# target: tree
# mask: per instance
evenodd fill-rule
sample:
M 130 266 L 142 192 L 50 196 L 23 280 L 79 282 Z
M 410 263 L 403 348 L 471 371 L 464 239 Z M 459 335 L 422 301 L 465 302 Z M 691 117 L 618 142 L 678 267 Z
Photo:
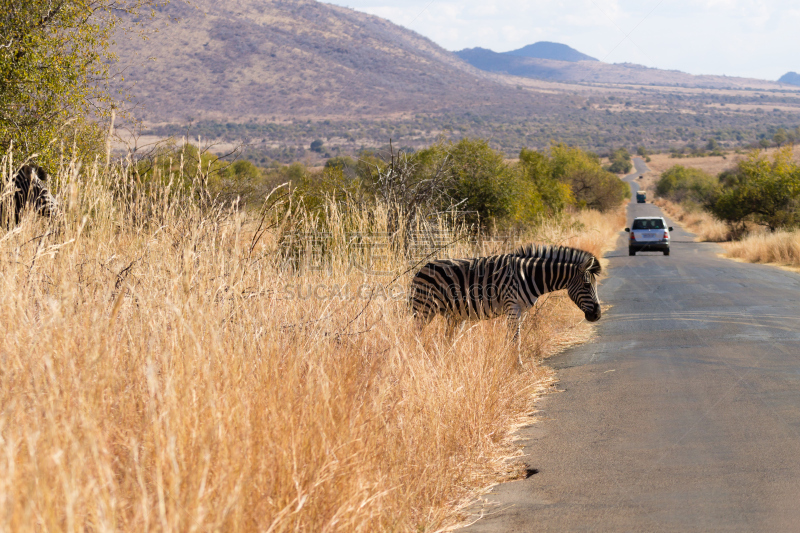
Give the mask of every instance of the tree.
M 773 137 L 773 141 L 779 146 L 781 146 L 787 142 L 788 138 L 787 134 L 784 128 L 779 128 Z
M 505 163 L 503 154 L 495 151 L 483 140 L 464 139 L 447 148 L 450 161 L 448 172 L 450 179 L 449 197 L 456 201 L 464 201 L 459 209 L 466 212 L 466 220 L 472 223 L 486 224 L 492 221 L 501 221 L 512 214 L 514 202 L 514 177 L 509 166 Z
M 612 151 L 609 157 L 610 164 L 605 170 L 618 174 L 623 174 L 628 173 L 632 169 L 631 156 L 627 149 L 624 148 L 620 148 Z
M 519 168 L 521 172 L 522 180 L 521 192 L 519 196 L 519 210 L 522 216 L 517 217 L 522 220 L 535 218 L 543 213 L 548 214 L 557 213 L 575 202 L 568 185 L 559 181 L 556 177 L 552 161 L 546 154 L 528 149 L 522 149 L 519 158 Z
M 630 188 L 616 176 L 602 168 L 598 157 L 575 147 L 570 147 L 564 144 L 558 144 L 551 147 L 550 152 L 555 179 L 569 187 L 572 195 L 579 206 L 606 211 L 619 206 L 630 193 Z
M 712 211 L 716 216 L 733 224 L 748 220 L 766 226 L 772 231 L 782 227 L 791 228 L 800 224 L 800 167 L 792 161 L 791 148 L 787 147 L 777 152 L 772 162 L 756 153 L 738 164 L 738 173 L 725 175 L 731 185 L 724 190 L 712 207 Z
M 257 178 L 261 177 L 262 172 L 255 164 L 247 160 L 239 160 L 230 165 L 227 169 L 228 176 L 237 180 L 257 179 Z
M 707 206 L 715 200 L 719 190 L 719 181 L 709 174 L 699 169 L 685 167 L 681 165 L 674 165 L 662 174 L 656 185 L 656 194 L 661 197 L 667 198 L 675 202 L 682 202 L 689 201 L 700 205 Z
M 79 144 L 92 144 L 99 139 L 99 130 L 87 117 L 102 118 L 108 116 L 113 104 L 106 82 L 114 57 L 109 48 L 115 31 L 123 26 L 123 19 L 130 21 L 148 8 L 163 4 L 163 0 L 0 0 L 0 149 L 6 153 L 13 144 L 17 156 L 38 153 L 41 161 L 50 158 L 57 144 L 53 142 L 65 133 L 76 133 Z

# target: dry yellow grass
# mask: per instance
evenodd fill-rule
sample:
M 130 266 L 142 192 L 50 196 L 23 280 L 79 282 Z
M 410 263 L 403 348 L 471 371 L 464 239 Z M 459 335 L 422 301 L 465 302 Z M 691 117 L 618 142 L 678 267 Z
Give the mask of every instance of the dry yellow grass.
M 729 226 L 725 223 L 717 219 L 709 213 L 700 209 L 691 211 L 687 210 L 681 205 L 662 198 L 657 198 L 653 203 L 658 206 L 671 218 L 682 225 L 686 230 L 696 234 L 696 240 L 703 242 L 724 242 L 731 240 L 731 231 Z
M 72 165 L 56 173 L 63 186 L 66 217 L 57 232 L 33 216 L 0 238 L 0 501 L 0 528 L 6 531 L 431 531 L 456 523 L 459 509 L 486 485 L 519 474 L 512 433 L 551 374 L 535 361 L 589 335 L 581 312 L 563 295 L 553 295 L 525 322 L 525 368 L 516 369 L 517 352 L 508 344 L 504 320 L 472 324 L 448 341 L 440 319 L 418 334 L 401 298 L 391 298 L 408 282 L 408 259 L 390 250 L 345 254 L 349 231 L 381 231 L 386 219 L 381 212 L 350 216 L 333 212 L 335 235 L 323 235 L 329 254 L 319 260 L 301 253 L 289 264 L 282 260 L 281 247 L 290 228 L 312 233 L 318 229 L 311 220 L 293 220 L 276 208 L 269 213 L 267 231 L 259 232 L 257 218 L 234 209 L 198 209 L 196 201 L 160 190 L 150 197 L 132 193 L 125 201 L 111 194 L 106 184 L 130 179 L 121 167 L 106 175 L 97 168 L 80 169 Z M 539 229 L 539 238 L 585 247 L 596 254 L 615 239 L 625 215 L 578 214 L 585 225 L 550 224 Z M 470 255 L 475 246 L 462 240 L 439 255 Z M 382 277 L 363 272 L 364 263 L 389 273 Z
M 737 160 L 746 156 L 735 154 L 727 154 L 724 158 L 720 156 L 673 158 L 667 153 L 650 155 L 651 161 L 647 163 L 648 167 L 659 175 L 670 168 L 676 165 L 681 165 L 688 168 L 696 168 L 704 171 L 712 175 L 716 175 L 723 171 L 736 165 Z
M 768 263 L 800 268 L 800 231 L 787 232 L 781 231 L 773 233 L 764 232 L 750 234 L 740 241 L 724 244 L 727 256 L 753 263 Z

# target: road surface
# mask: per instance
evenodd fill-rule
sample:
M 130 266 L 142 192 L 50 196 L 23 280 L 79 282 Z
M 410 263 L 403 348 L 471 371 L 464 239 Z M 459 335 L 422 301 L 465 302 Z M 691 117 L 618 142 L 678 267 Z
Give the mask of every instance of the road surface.
M 609 255 L 610 272 L 598 290 L 603 304 L 612 306 L 598 323 L 597 339 L 548 361 L 558 369 L 558 393 L 547 395 L 540 403 L 540 422 L 524 430 L 529 478 L 495 487 L 482 511 L 489 514 L 462 532 L 621 531 L 800 531 L 800 275 L 768 266 L 739 263 L 719 257 L 719 245 L 693 242 L 693 236 L 674 225 L 670 256 L 645 252 L 629 258 L 624 232 L 615 251 Z M 662 214 L 655 205 L 630 203 L 628 217 Z M 647 168 L 637 159 L 637 173 L 626 178 L 636 191 L 636 177 Z

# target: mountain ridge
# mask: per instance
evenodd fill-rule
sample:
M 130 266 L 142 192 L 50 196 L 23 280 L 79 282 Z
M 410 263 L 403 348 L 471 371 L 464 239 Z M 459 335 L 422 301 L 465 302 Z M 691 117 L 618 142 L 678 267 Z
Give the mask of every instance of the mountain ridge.
M 490 92 L 497 102 L 512 102 L 519 97 L 512 86 L 498 82 L 492 74 L 476 69 L 423 36 L 375 16 L 334 5 L 308 0 L 242 0 L 234 6 L 209 0 L 196 0 L 190 5 L 175 2 L 159 8 L 160 14 L 177 21 L 145 40 L 119 40 L 115 50 L 126 70 L 113 83 L 114 89 L 135 92 L 141 110 L 138 115 L 152 122 L 199 119 L 240 120 L 281 118 L 379 116 L 481 106 Z
M 598 61 L 597 59 L 587 55 L 565 44 L 546 41 L 540 41 L 503 54 L 514 56 L 556 60 L 572 62 L 583 61 Z
M 800 74 L 795 72 L 791 71 L 783 75 L 778 81 L 779 83 L 783 83 L 800 86 Z
M 776 82 L 746 78 L 709 75 L 694 75 L 675 70 L 668 70 L 628 63 L 612 64 L 606 63 L 581 53 L 566 45 L 549 49 L 540 47 L 531 55 L 524 55 L 521 51 L 530 50 L 540 44 L 560 44 L 540 42 L 509 52 L 496 52 L 480 47 L 464 49 L 453 53 L 474 67 L 488 72 L 528 78 L 563 82 L 618 84 L 656 85 L 668 87 L 675 86 L 722 89 L 729 88 L 750 88 L 768 86 L 773 83 L 775 88 L 779 88 Z M 537 57 L 548 55 L 547 50 L 557 50 L 549 57 Z M 571 59 L 558 59 L 554 57 L 560 54 Z M 578 59 L 582 56 L 589 59 Z

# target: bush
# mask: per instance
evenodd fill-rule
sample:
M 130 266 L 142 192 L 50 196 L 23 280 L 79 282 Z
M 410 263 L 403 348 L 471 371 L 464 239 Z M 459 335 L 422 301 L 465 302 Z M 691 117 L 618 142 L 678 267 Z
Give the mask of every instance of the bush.
M 563 210 L 566 206 L 574 204 L 574 198 L 567 184 L 562 183 L 556 178 L 552 161 L 546 154 L 531 150 L 524 149 L 520 152 L 518 169 L 522 179 L 521 183 L 523 194 L 519 195 L 518 219 L 523 220 L 532 219 L 544 213 L 551 214 Z
M 554 145 L 547 154 L 523 148 L 518 165 L 507 163 L 503 153 L 493 150 L 486 141 L 478 139 L 463 139 L 457 142 L 442 142 L 413 153 L 401 151 L 380 156 L 371 152 L 361 152 L 358 162 L 348 157 L 330 158 L 321 172 L 304 172 L 295 193 L 306 209 L 318 211 L 326 204 L 326 198 L 335 197 L 347 209 L 360 209 L 378 204 L 391 206 L 389 215 L 394 228 L 401 217 L 408 221 L 437 212 L 453 211 L 464 221 L 477 227 L 506 227 L 537 222 L 545 215 L 556 215 L 570 205 L 607 211 L 618 206 L 630 195 L 628 186 L 612 174 L 602 169 L 599 158 L 593 154 L 561 144 Z
M 227 170 L 227 176 L 237 180 L 252 179 L 256 179 L 260 177 L 262 173 L 260 169 L 255 164 L 250 161 L 244 160 L 239 160 L 230 165 Z
M 505 162 L 503 153 L 494 151 L 485 140 L 463 139 L 457 143 L 447 146 L 447 156 L 450 161 L 447 171 L 449 178 L 448 195 L 459 204 L 459 211 L 465 211 L 467 222 L 485 225 L 492 222 L 501 223 L 514 215 L 514 202 L 517 185 L 514 174 L 509 166 Z
M 712 205 L 719 193 L 719 181 L 709 174 L 701 170 L 693 168 L 687 168 L 681 165 L 675 165 L 663 173 L 656 185 L 656 195 L 668 199 L 674 202 L 681 203 L 688 201 L 705 206 Z
M 573 197 L 579 207 L 595 209 L 605 212 L 619 206 L 626 198 L 630 197 L 630 188 L 615 175 L 603 169 L 597 156 L 574 147 L 569 147 L 563 144 L 559 144 L 552 147 L 550 151 L 554 170 L 554 177 L 560 182 L 569 186 Z
M 626 174 L 630 172 L 633 166 L 631 162 L 631 155 L 624 147 L 611 152 L 610 157 L 609 155 L 610 165 L 605 169 L 610 172 L 618 174 Z
M 781 228 L 792 228 L 800 225 L 800 166 L 792 160 L 791 148 L 784 148 L 777 152 L 772 162 L 757 152 L 752 153 L 748 159 L 740 162 L 735 172 L 724 173 L 720 176 L 728 185 L 713 204 L 712 211 L 717 217 L 732 224 L 744 222 L 748 220 L 767 227 L 772 231 Z

